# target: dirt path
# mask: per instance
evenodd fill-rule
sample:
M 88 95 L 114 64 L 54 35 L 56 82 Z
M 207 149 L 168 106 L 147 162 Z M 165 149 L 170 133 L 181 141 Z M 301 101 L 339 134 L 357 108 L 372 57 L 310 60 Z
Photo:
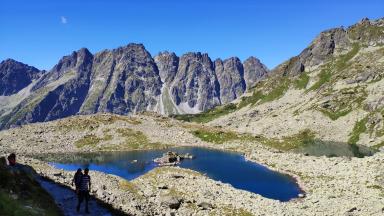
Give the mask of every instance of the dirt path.
M 65 187 L 59 185 L 47 180 L 41 178 L 38 180 L 41 185 L 55 200 L 58 205 L 63 211 L 65 216 L 81 216 L 85 215 L 90 216 L 88 215 L 97 216 L 112 216 L 113 214 L 107 209 L 98 204 L 95 199 L 91 197 L 89 204 L 89 208 L 90 214 L 85 214 L 85 207 L 83 202 L 79 213 L 76 212 L 77 198 L 74 191 Z

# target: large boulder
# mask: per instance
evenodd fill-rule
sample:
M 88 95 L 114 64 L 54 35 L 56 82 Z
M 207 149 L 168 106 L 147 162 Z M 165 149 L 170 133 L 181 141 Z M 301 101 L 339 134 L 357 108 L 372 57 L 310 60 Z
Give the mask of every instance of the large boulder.
M 178 209 L 180 207 L 181 203 L 181 199 L 180 199 L 177 197 L 170 195 L 165 195 L 160 197 L 160 202 L 162 206 L 165 206 L 172 209 Z

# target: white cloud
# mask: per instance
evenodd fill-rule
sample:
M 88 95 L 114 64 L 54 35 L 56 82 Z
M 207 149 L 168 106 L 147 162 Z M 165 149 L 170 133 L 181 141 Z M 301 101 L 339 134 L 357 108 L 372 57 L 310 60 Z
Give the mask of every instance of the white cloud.
M 61 16 L 61 23 L 63 24 L 67 24 L 67 18 L 63 16 Z

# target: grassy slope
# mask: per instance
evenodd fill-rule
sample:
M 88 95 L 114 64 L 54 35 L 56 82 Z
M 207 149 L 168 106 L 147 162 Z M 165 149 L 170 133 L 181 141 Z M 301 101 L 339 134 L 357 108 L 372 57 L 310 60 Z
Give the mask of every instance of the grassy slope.
M 31 173 L 18 170 L 13 172 L 8 169 L 4 162 L 0 162 L 0 215 L 15 216 L 42 216 L 46 215 L 49 216 L 62 215 L 61 211 L 56 205 L 54 201 L 47 192 L 43 190 L 33 176 L 34 174 L 32 168 L 25 168 L 32 171 L 29 172 Z

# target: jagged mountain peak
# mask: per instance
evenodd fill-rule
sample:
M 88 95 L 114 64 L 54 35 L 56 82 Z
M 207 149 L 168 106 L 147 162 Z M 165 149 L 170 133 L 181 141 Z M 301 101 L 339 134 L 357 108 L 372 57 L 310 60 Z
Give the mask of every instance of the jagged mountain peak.
M 5 60 L 0 63 L 0 95 L 11 95 L 16 93 L 27 86 L 32 83 L 33 80 L 37 80 L 44 72 L 39 70 L 36 68 L 17 61 L 9 58 Z
M 263 79 L 268 75 L 269 71 L 269 69 L 257 58 L 253 56 L 248 57 L 243 63 L 244 67 L 244 78 L 246 85 L 246 89 L 250 89 L 254 87 L 259 81 Z
M 10 67 L 14 66 L 27 67 L 34 71 L 40 71 L 40 70 L 32 66 L 30 66 L 28 65 L 11 58 L 8 58 L 0 62 L 0 66 L 3 67 Z
M 265 75 L 267 71 L 258 61 L 251 61 L 245 67 L 238 57 L 228 58 L 221 62 L 223 69 L 218 69 L 218 62 L 214 63 L 207 53 L 197 52 L 189 52 L 178 57 L 174 52 L 164 51 L 153 57 L 145 48 L 143 44 L 132 43 L 110 50 L 103 50 L 93 55 L 88 49 L 82 48 L 66 56 L 63 56 L 55 66 L 32 86 L 27 97 L 20 102 L 8 112 L 2 116 L 2 127 L 10 127 L 31 122 L 51 120 L 77 114 L 89 114 L 101 112 L 107 112 L 119 114 L 127 114 L 145 111 L 155 111 L 164 114 L 189 113 L 198 113 L 222 104 L 226 104 L 239 97 L 245 92 L 247 85 L 251 86 Z
M 155 56 L 154 59 L 158 68 L 160 77 L 163 83 L 167 83 L 168 84 L 173 81 L 174 77 L 176 74 L 178 69 L 179 63 L 179 58 L 174 52 L 164 51 Z
M 87 48 L 82 48 L 77 51 L 72 52 L 71 55 L 65 56 L 64 56 L 59 60 L 58 64 L 55 65 L 51 71 L 52 72 L 64 72 L 69 68 L 75 67 L 84 62 L 82 61 L 90 61 L 93 57 L 93 56 Z

